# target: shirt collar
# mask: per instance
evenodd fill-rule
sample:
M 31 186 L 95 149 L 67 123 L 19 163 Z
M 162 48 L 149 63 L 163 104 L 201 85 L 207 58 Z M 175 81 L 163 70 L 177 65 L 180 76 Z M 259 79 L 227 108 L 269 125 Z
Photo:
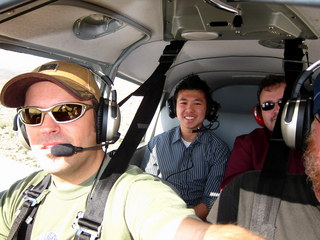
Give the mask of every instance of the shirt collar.
M 178 142 L 176 141 L 181 141 L 181 137 L 180 126 L 176 126 L 178 127 L 175 127 L 173 134 L 172 140 L 172 144 Z M 207 130 L 208 131 L 201 132 L 200 132 L 196 138 L 193 142 L 193 143 L 197 142 L 206 143 L 208 140 L 206 136 L 208 135 L 205 133 L 210 130 Z

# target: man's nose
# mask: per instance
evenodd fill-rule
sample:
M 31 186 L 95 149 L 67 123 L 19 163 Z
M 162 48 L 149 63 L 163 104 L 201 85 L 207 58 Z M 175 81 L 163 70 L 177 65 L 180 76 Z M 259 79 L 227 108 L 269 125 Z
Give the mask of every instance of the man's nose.
M 58 132 L 59 128 L 59 124 L 55 122 L 55 120 L 47 113 L 45 113 L 43 121 L 40 127 L 42 128 L 39 130 L 43 133 L 53 133 Z

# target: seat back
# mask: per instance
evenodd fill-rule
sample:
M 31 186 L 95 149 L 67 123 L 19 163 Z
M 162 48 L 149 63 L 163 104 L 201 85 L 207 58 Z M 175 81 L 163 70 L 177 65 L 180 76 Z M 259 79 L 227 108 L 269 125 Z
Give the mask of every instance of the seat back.
M 218 120 L 220 124 L 218 128 L 214 132 L 228 145 L 230 150 L 232 150 L 235 138 L 240 135 L 246 134 L 249 133 L 256 128 L 260 127 L 256 122 L 252 114 L 248 113 L 249 114 L 243 113 L 220 112 L 219 115 Z

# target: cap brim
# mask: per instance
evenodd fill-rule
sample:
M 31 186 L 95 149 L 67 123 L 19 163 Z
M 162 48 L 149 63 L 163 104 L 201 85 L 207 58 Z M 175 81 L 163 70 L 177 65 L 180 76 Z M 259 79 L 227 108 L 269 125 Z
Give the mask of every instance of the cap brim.
M 79 92 L 75 91 L 73 88 L 68 86 L 66 79 L 60 80 L 53 76 L 36 72 L 30 72 L 32 73 L 27 73 L 19 75 L 13 78 L 5 84 L 1 92 L 0 101 L 1 99 L 1 104 L 7 107 L 15 108 L 20 107 L 24 105 L 25 97 L 27 91 L 30 86 L 35 83 L 43 81 L 49 81 L 59 86 L 65 90 L 72 95 L 80 100 L 84 99 Z M 85 91 L 85 89 L 82 90 Z

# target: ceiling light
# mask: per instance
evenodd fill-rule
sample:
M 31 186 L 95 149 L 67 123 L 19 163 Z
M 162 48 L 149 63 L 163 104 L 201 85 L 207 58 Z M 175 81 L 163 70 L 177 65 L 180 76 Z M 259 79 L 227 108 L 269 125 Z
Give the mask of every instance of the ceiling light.
M 185 32 L 181 33 L 181 35 L 184 39 L 193 40 L 210 40 L 215 39 L 219 37 L 219 34 L 216 32 L 211 32 L 199 31 L 195 31 L 193 32 Z

